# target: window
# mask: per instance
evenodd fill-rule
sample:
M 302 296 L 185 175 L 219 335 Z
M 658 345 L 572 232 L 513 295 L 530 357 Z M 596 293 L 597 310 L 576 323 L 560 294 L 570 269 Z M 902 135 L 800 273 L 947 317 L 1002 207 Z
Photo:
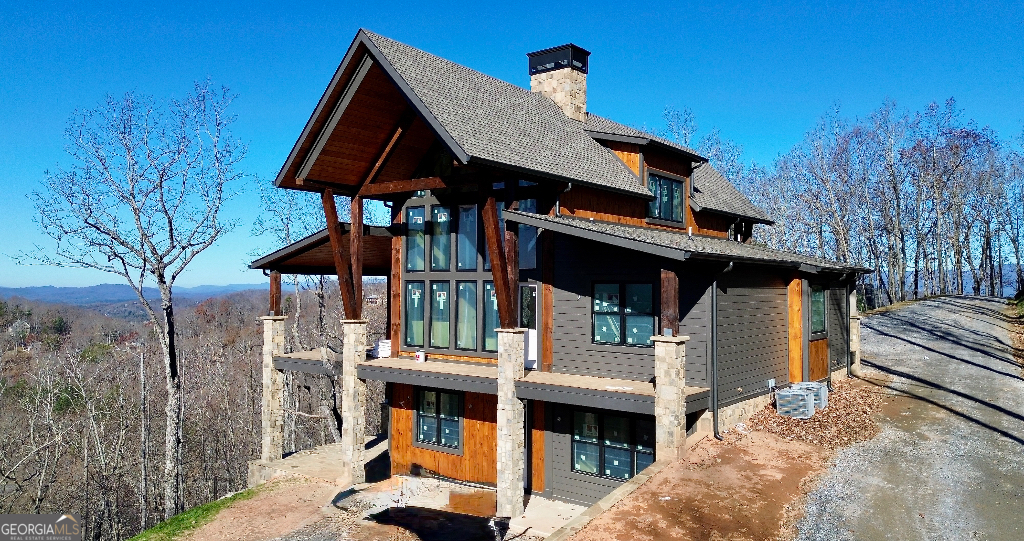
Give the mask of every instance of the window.
M 502 219 L 502 216 L 504 208 L 504 202 L 497 200 L 496 205 L 499 228 L 499 239 L 503 239 L 505 231 L 505 223 Z M 491 255 L 488 246 L 485 245 L 484 256 L 484 270 L 491 270 Z
M 654 447 L 655 443 L 654 422 L 646 419 L 582 410 L 575 410 L 573 414 L 572 467 L 574 471 L 605 477 L 624 480 L 632 477 L 654 462 Z
M 406 213 L 407 232 L 406 241 L 406 270 L 411 271 L 424 271 L 424 207 L 409 207 Z
M 477 214 L 476 205 L 459 207 L 459 216 L 457 242 L 457 270 L 462 271 L 476 271 L 478 254 L 477 243 Z
M 423 346 L 424 305 L 423 304 L 424 281 L 406 282 L 406 293 L 404 301 L 405 310 L 405 345 L 412 346 Z
M 535 269 L 537 266 L 537 246 L 538 232 L 536 227 L 520 224 L 519 227 L 519 269 Z M 519 201 L 519 211 L 526 213 L 537 213 L 537 203 L 535 199 Z
M 450 290 L 450 281 L 435 281 L 431 283 L 430 326 L 430 346 L 434 348 L 448 348 L 450 343 Z
M 416 405 L 415 425 L 416 437 L 414 443 L 418 443 L 420 447 L 433 448 L 441 450 L 461 449 L 462 396 L 460 393 L 444 392 L 436 390 L 416 389 L 415 398 Z
M 824 289 L 820 286 L 812 286 L 811 291 L 811 308 L 810 312 L 811 322 L 811 334 L 822 334 L 826 332 L 826 319 L 825 296 Z
M 655 328 L 653 312 L 653 284 L 643 284 L 599 283 L 594 285 L 593 306 L 593 342 L 601 344 L 620 344 L 636 346 L 651 346 Z
M 438 271 L 446 271 L 450 269 L 450 251 L 451 245 L 450 226 L 451 220 L 450 211 L 447 207 L 439 206 L 433 206 L 431 220 L 431 270 Z
M 456 349 L 476 350 L 477 346 L 477 281 L 461 281 L 457 283 Z
M 484 342 L 483 347 L 484 351 L 497 352 L 497 329 L 499 325 L 496 293 L 493 282 L 484 282 L 484 286 L 483 313 L 484 311 L 483 332 Z
M 649 172 L 648 177 L 648 185 L 654 195 L 654 200 L 650 202 L 648 211 L 649 217 L 664 220 L 679 222 L 685 222 L 685 181 L 670 179 Z

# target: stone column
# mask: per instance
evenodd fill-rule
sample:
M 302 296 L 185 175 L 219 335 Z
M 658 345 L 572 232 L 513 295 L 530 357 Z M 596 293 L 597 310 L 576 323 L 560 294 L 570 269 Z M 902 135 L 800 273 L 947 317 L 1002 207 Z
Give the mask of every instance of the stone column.
M 341 439 L 343 456 L 349 462 L 351 469 L 351 483 L 358 484 L 365 482 L 365 473 L 363 461 L 365 442 L 365 418 L 366 382 L 356 376 L 357 363 L 366 360 L 367 324 L 366 320 L 343 320 L 342 368 L 341 373 L 342 428 Z
M 283 409 L 284 375 L 274 367 L 273 357 L 284 353 L 285 328 L 284 326 L 285 316 L 262 316 L 264 328 L 264 340 L 262 352 L 263 382 L 261 460 L 265 462 L 281 459 L 283 454 Z
M 524 512 L 524 496 L 523 481 L 525 470 L 525 408 L 523 402 L 516 397 L 515 382 L 525 376 L 525 329 L 498 329 L 497 430 L 497 516 L 511 518 L 521 516 Z
M 655 348 L 655 391 L 656 459 L 678 460 L 686 455 L 686 405 L 685 382 L 685 342 L 689 340 L 689 336 L 653 336 L 652 340 Z
M 862 319 L 859 313 L 857 305 L 857 297 L 856 288 L 853 288 L 849 296 L 849 325 L 850 339 L 849 350 L 853 358 L 851 362 L 850 376 L 860 377 L 862 373 L 861 360 L 860 320 Z

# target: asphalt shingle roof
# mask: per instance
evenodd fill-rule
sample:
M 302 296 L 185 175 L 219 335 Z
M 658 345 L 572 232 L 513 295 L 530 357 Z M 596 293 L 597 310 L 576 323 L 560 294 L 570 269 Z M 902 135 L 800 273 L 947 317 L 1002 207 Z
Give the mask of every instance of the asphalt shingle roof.
M 774 223 L 764 211 L 757 207 L 729 181 L 708 163 L 696 165 L 691 178 L 694 190 L 691 200 L 700 207 L 741 217 L 751 218 L 768 223 Z
M 629 169 L 584 131 L 583 123 L 570 119 L 548 98 L 388 38 L 361 30 L 440 125 L 472 161 L 491 163 L 650 198 L 652 194 Z
M 857 271 L 862 272 L 871 270 L 820 258 L 725 239 L 690 235 L 686 233 L 660 229 L 644 228 L 612 223 L 568 217 L 557 217 L 504 210 L 502 216 L 514 222 L 525 223 L 583 237 L 616 241 L 622 245 L 655 254 L 661 249 L 670 257 L 671 252 L 713 259 L 757 261 L 772 264 L 782 264 L 796 267 L 806 265 L 839 272 Z
M 683 152 L 699 159 L 704 160 L 697 151 L 668 139 L 646 132 L 637 129 L 591 113 L 587 113 L 587 120 L 585 124 L 586 131 L 615 135 L 645 139 L 655 142 L 674 150 Z

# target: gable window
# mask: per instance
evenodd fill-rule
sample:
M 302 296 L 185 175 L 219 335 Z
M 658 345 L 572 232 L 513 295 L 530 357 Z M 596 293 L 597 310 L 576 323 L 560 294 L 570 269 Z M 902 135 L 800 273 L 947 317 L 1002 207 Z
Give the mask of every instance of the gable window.
M 447 271 L 450 267 L 451 240 L 450 229 L 451 218 L 450 211 L 447 207 L 441 206 L 432 206 L 431 211 L 431 270 L 438 271 Z
M 594 343 L 639 346 L 650 346 L 655 327 L 653 300 L 653 284 L 645 284 L 595 283 L 594 287 L 593 302 L 593 322 L 592 337 Z
M 444 392 L 439 390 L 415 388 L 415 429 L 416 433 L 414 445 L 420 447 L 448 452 L 461 451 L 462 415 L 462 394 L 454 392 Z
M 523 224 L 519 224 L 519 269 L 535 269 L 537 266 L 537 249 L 538 231 L 536 227 Z M 537 202 L 534 198 L 520 201 L 518 211 L 526 213 L 537 214 Z
M 477 247 L 477 207 L 473 205 L 459 207 L 459 216 L 457 240 L 457 270 L 462 271 L 477 271 L 478 252 Z
M 811 335 L 822 334 L 826 333 L 826 319 L 825 296 L 824 289 L 820 286 L 812 286 L 810 298 L 810 319 Z
M 652 173 L 648 173 L 648 185 L 654 195 L 654 200 L 649 203 L 648 214 L 651 218 L 676 222 L 685 222 L 685 184 L 684 180 L 673 179 Z
M 431 286 L 430 313 L 430 346 L 434 348 L 448 348 L 450 341 L 450 281 L 432 281 Z
M 653 420 L 584 410 L 575 410 L 573 414 L 572 471 L 621 480 L 629 479 L 653 463 L 655 438 Z
M 405 311 L 405 334 L 404 341 L 407 346 L 423 346 L 424 308 L 424 282 L 420 281 L 410 281 L 406 283 L 406 293 L 404 301 Z

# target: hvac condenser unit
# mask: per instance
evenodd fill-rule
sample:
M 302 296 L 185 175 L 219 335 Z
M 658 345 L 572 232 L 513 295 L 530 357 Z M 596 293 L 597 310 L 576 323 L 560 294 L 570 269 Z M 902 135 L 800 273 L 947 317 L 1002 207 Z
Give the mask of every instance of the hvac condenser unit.
M 813 416 L 815 409 L 815 400 L 814 393 L 806 389 L 790 387 L 786 389 L 780 389 L 776 391 L 776 403 L 777 411 L 780 415 L 802 419 L 807 419 Z
M 819 382 L 800 382 L 792 384 L 792 388 L 803 389 L 808 390 L 814 393 L 815 401 L 815 407 L 818 409 L 825 409 L 828 404 L 828 389 L 827 385 Z

